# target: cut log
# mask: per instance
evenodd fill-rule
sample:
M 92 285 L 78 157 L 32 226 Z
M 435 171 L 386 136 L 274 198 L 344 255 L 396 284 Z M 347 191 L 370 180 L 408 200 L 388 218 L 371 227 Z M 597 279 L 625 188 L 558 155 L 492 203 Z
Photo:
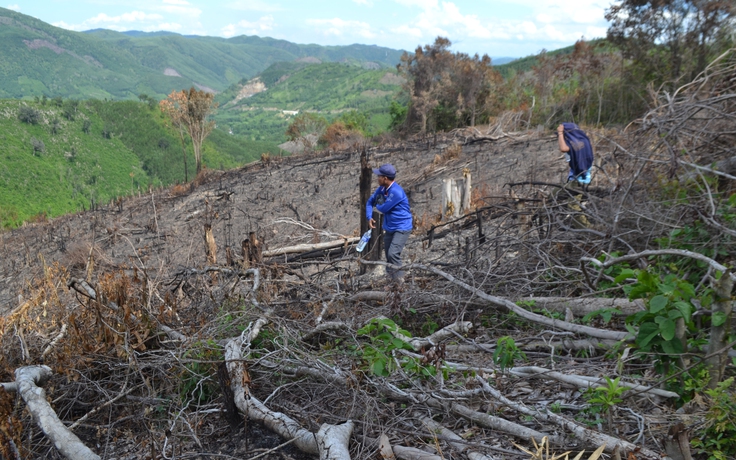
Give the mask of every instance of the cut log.
M 396 458 L 391 445 L 389 439 L 385 434 L 381 434 L 379 441 L 379 453 L 383 460 L 395 460 Z
M 596 377 L 565 374 L 540 367 L 534 366 L 527 366 L 523 367 L 517 367 L 509 369 L 510 374 L 528 378 L 530 377 L 549 378 L 576 386 L 584 389 L 598 387 L 607 385 L 605 379 Z M 677 393 L 669 391 L 638 384 L 620 381 L 619 385 L 638 392 L 652 394 L 663 397 L 676 399 L 680 397 Z
M 487 455 L 472 451 L 468 445 L 464 441 L 464 439 L 439 423 L 431 419 L 420 414 L 415 414 L 415 417 L 421 421 L 431 432 L 432 434 L 436 433 L 441 434 L 444 438 L 449 439 L 449 444 L 458 452 L 465 455 L 469 460 L 493 460 L 496 458 Z
M 299 253 L 316 250 L 336 248 L 358 242 L 361 239 L 358 237 L 352 237 L 328 242 L 309 244 L 301 244 L 293 246 L 285 247 L 267 251 L 263 251 L 262 256 L 265 257 L 272 257 L 280 255 Z
M 550 411 L 543 412 L 526 406 L 522 403 L 511 401 L 490 385 L 482 378 L 476 376 L 476 381 L 478 381 L 485 392 L 496 399 L 503 404 L 526 415 L 531 416 L 543 421 L 556 424 L 572 434 L 578 439 L 596 448 L 605 444 L 605 451 L 611 453 L 617 449 L 625 454 L 636 453 L 637 458 L 642 458 L 650 460 L 660 459 L 662 456 L 653 450 L 636 445 L 624 440 L 599 432 L 587 428 Z
M 481 290 L 473 287 L 449 274 L 436 268 L 419 264 L 409 264 L 402 269 L 416 268 L 434 273 L 463 288 L 473 293 L 480 298 L 492 304 L 506 309 L 515 313 L 525 319 L 559 329 L 584 334 L 601 339 L 618 340 L 632 340 L 628 332 L 611 331 L 567 322 L 534 313 L 527 310 L 506 299 L 501 298 L 489 295 Z
M 341 425 L 335 425 L 323 424 L 318 431 L 316 435 L 318 447 L 320 452 L 320 460 L 347 460 L 351 459 L 348 447 L 349 441 L 355 425 L 351 420 Z
M 563 313 L 569 308 L 576 317 L 581 317 L 594 312 L 606 309 L 615 309 L 620 313 L 612 312 L 617 315 L 627 316 L 636 313 L 645 309 L 644 303 L 640 300 L 631 301 L 621 298 L 577 298 L 555 297 L 530 297 L 517 299 L 517 301 L 529 302 L 534 304 L 533 308 Z
M 630 301 L 622 298 L 583 298 L 561 297 L 527 297 L 516 299 L 504 299 L 513 302 L 521 302 L 533 304 L 532 308 L 537 309 L 563 313 L 569 308 L 576 317 L 582 317 L 590 313 L 606 309 L 618 310 L 612 312 L 614 316 L 627 316 L 643 310 L 645 306 L 641 300 Z M 361 291 L 349 297 L 350 301 L 376 301 L 383 302 L 389 293 L 382 291 Z M 443 300 L 439 296 L 428 293 L 412 293 L 412 298 L 417 298 L 423 303 L 431 304 Z
M 539 442 L 545 437 L 551 438 L 554 443 L 558 445 L 563 445 L 564 443 L 562 439 L 556 436 L 550 436 L 535 430 L 515 423 L 505 419 L 481 412 L 476 411 L 466 406 L 454 402 L 451 406 L 452 412 L 479 425 L 511 435 L 518 438 L 527 440 L 534 439 Z
M 15 374 L 18 391 L 37 424 L 64 458 L 71 460 L 100 460 L 99 456 L 82 443 L 80 439 L 66 428 L 47 401 L 45 392 L 39 385 L 51 378 L 51 369 L 46 365 L 22 367 L 16 370 Z

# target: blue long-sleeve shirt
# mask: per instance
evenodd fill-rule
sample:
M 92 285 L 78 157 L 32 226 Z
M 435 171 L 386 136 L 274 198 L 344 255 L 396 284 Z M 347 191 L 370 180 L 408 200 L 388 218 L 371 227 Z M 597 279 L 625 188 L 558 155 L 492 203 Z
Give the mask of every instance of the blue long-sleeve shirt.
M 564 138 L 566 143 L 570 149 L 569 155 L 570 159 L 570 179 L 580 177 L 591 169 L 593 162 L 593 151 L 591 143 L 587 135 L 575 123 L 562 123 L 564 130 Z
M 413 228 L 413 221 L 407 196 L 403 189 L 394 181 L 388 188 L 381 186 L 375 191 L 369 199 L 366 205 L 366 216 L 369 220 L 372 218 L 373 208 L 375 206 L 377 210 L 384 214 L 383 228 L 388 232 L 403 231 L 411 231 Z

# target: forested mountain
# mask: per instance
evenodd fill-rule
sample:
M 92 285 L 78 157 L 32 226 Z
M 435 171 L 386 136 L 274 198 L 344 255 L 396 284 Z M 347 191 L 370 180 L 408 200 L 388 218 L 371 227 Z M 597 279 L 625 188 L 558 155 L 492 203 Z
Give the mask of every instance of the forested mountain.
M 339 47 L 324 47 L 317 45 L 303 45 L 267 38 L 241 36 L 228 39 L 213 37 L 187 36 L 171 33 L 120 33 L 108 30 L 97 30 L 81 33 L 55 27 L 29 16 L 0 7 L 0 40 L 4 44 L 0 49 L 0 98 L 30 98 L 36 96 L 110 99 L 133 98 L 141 94 L 162 98 L 172 91 L 193 86 L 204 90 L 219 92 L 244 78 L 251 78 L 275 62 L 311 58 L 318 61 L 372 62 L 375 67 L 392 67 L 398 62 L 402 51 L 367 45 L 354 45 Z

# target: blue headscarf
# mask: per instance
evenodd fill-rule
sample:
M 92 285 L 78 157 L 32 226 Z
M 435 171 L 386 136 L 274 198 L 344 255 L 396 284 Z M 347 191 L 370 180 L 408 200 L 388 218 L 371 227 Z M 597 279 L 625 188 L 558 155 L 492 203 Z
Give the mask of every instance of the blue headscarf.
M 593 151 L 591 143 L 587 135 L 574 123 L 562 123 L 564 130 L 563 136 L 570 149 L 569 155 L 570 159 L 570 175 L 569 179 L 578 178 L 582 178 L 590 170 L 593 164 Z

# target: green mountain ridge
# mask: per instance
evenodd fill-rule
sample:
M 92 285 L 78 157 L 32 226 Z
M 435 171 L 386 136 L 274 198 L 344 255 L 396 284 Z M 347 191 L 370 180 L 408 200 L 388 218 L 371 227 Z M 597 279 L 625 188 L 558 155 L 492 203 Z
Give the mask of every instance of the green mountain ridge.
M 220 125 L 240 135 L 253 140 L 271 140 L 283 142 L 287 139 L 284 134 L 292 117 L 283 111 L 297 111 L 319 113 L 329 121 L 348 111 L 356 111 L 366 116 L 374 134 L 386 130 L 390 124 L 389 107 L 404 80 L 392 69 L 367 69 L 360 64 L 334 63 L 280 62 L 273 64 L 253 79 L 243 80 L 217 95 L 216 101 L 221 105 L 215 118 Z
M 311 57 L 324 61 L 371 61 L 380 66 L 391 67 L 397 63 L 403 51 L 367 45 L 327 47 L 311 44 L 303 45 L 281 40 L 251 36 L 242 36 L 230 38 L 191 36 L 160 32 L 154 33 L 129 34 L 101 29 L 85 32 L 75 32 L 55 27 L 29 16 L 0 7 L 0 39 L 4 45 L 0 49 L 0 98 L 30 98 L 43 95 L 82 99 L 131 99 L 145 93 L 160 100 L 172 91 L 193 86 L 218 93 L 244 78 L 251 78 L 273 63 Z

